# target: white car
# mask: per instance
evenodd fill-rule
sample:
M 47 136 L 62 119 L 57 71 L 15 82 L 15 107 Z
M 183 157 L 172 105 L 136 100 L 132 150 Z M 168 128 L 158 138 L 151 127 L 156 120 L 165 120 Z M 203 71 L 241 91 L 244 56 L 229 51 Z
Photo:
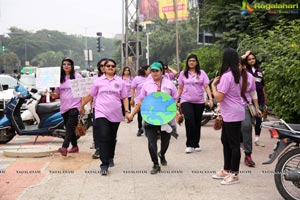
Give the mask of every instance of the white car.
M 5 105 L 10 99 L 14 97 L 14 96 L 13 92 L 15 88 L 18 84 L 18 80 L 9 75 L 4 74 L 0 74 L 0 117 L 4 116 L 3 115 L 3 113 L 5 106 Z M 8 87 L 8 89 L 4 88 L 5 85 L 9 86 Z

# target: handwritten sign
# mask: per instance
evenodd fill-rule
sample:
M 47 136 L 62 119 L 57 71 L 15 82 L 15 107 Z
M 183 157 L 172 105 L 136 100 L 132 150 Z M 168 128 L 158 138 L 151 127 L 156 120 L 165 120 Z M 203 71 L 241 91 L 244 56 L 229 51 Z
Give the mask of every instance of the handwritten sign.
M 91 86 L 92 86 L 95 79 L 94 77 L 88 77 L 86 78 L 76 79 L 70 80 L 70 83 L 72 94 L 74 98 L 83 97 L 89 94 L 90 92 Z
M 59 87 L 60 85 L 60 67 L 46 67 L 44 68 L 37 68 L 36 73 L 36 87 L 38 88 L 42 88 Z

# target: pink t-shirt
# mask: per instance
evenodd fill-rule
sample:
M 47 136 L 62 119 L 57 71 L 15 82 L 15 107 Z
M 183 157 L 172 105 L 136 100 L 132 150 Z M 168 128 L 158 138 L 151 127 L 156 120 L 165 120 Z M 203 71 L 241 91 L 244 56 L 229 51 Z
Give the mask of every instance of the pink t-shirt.
M 75 108 L 79 109 L 81 104 L 81 98 L 73 98 L 72 92 L 71 91 L 70 80 L 70 76 L 68 75 L 66 76 L 65 77 L 65 82 L 60 84 L 60 87 L 57 87 L 55 90 L 56 93 L 60 95 L 60 111 L 62 114 L 66 112 L 71 109 Z M 82 77 L 79 73 L 75 73 L 75 79 L 82 78 Z
M 246 97 L 249 103 L 253 102 L 252 101 L 252 99 L 250 95 L 250 92 L 255 91 L 256 91 L 256 85 L 253 75 L 251 73 L 247 72 L 247 88 L 245 94 Z M 245 103 L 246 105 L 246 102 Z
M 130 77 L 127 79 L 126 79 L 123 77 L 122 79 L 124 80 L 126 84 L 126 88 L 128 93 L 128 97 L 131 97 L 131 85 L 133 80 L 132 77 Z
M 150 93 L 157 92 L 158 88 L 157 84 L 156 84 L 152 78 L 144 83 L 139 96 L 137 98 L 137 103 Z M 159 91 L 167 93 L 173 97 L 175 99 L 177 99 L 178 95 L 177 89 L 173 83 L 168 79 L 163 77 L 161 86 Z
M 121 100 L 128 97 L 126 86 L 125 82 L 119 77 L 115 75 L 111 80 L 107 79 L 105 75 L 103 75 L 95 80 L 92 86 L 91 91 L 91 96 L 93 96 L 95 101 L 94 108 L 95 106 L 95 119 L 102 117 L 103 117 L 110 121 L 111 122 L 121 122 L 123 119 L 121 105 Z
M 244 110 L 245 105 L 242 97 L 241 96 L 241 85 L 242 79 L 241 77 L 240 82 L 241 83 L 237 84 L 234 82 L 234 78 L 231 71 L 228 71 L 222 75 L 220 79 L 220 83 L 217 85 L 217 89 L 219 93 L 220 92 L 224 94 L 224 99 L 220 103 L 220 107 L 222 115 L 224 122 L 232 122 L 243 121 L 245 118 L 245 108 Z
M 147 79 L 147 77 L 140 76 L 136 76 L 133 80 L 131 84 L 131 89 L 135 89 L 135 94 L 134 101 L 137 102 L 137 98 L 139 95 L 143 85 L 146 81 Z
M 150 79 L 145 82 L 141 90 L 141 92 L 139 96 L 137 98 L 137 103 L 141 100 L 145 98 L 145 96 L 146 96 L 154 92 L 157 92 L 158 88 L 157 84 L 155 83 L 153 79 Z M 160 89 L 161 93 L 162 92 L 168 93 L 170 95 L 175 99 L 179 98 L 178 97 L 178 94 L 176 86 L 170 80 L 166 78 L 163 78 L 162 81 Z M 173 126 L 175 126 L 175 121 L 174 119 L 169 123 Z
M 201 70 L 201 74 L 199 75 L 195 73 L 193 74 L 189 72 L 188 73 L 188 77 L 187 79 L 184 75 L 184 71 L 180 72 L 180 74 L 178 80 L 178 84 L 184 87 L 181 95 L 181 103 L 186 102 L 195 103 L 199 104 L 204 103 L 204 91 L 205 86 L 209 85 L 209 79 L 205 71 Z

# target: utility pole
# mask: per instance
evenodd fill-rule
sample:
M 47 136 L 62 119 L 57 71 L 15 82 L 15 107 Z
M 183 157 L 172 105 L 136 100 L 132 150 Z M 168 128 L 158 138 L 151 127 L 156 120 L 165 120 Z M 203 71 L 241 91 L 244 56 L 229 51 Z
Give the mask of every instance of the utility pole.
M 175 22 L 176 38 L 176 64 L 178 73 L 180 71 L 180 67 L 179 65 L 180 61 L 179 54 L 179 40 L 178 25 L 178 11 L 177 0 L 173 0 L 174 10 L 175 18 Z

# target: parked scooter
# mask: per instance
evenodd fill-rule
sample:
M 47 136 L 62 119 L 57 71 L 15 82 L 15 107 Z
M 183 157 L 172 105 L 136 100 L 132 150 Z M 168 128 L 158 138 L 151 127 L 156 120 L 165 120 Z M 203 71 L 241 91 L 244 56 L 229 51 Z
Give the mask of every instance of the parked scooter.
M 216 119 L 218 115 L 216 111 L 217 105 L 217 103 L 215 99 L 213 99 L 213 105 L 211 109 L 208 103 L 205 104 L 204 110 L 202 116 L 201 122 L 201 126 L 203 126 L 207 124 L 210 120 Z
M 25 100 L 28 99 L 34 98 L 22 85 L 18 85 L 15 90 L 16 96 L 10 100 L 6 107 L 5 112 L 5 116 L 0 119 L 0 144 L 8 143 L 16 134 L 20 135 L 43 136 L 50 136 L 55 137 L 64 138 L 66 133 L 63 118 L 60 112 L 60 102 L 56 102 L 37 104 L 36 109 L 36 113 L 40 121 L 39 123 L 25 126 L 22 120 L 21 116 L 20 109 Z M 91 120 L 92 119 L 91 114 L 87 114 L 86 116 L 82 118 L 82 122 L 87 130 L 92 123 Z
M 276 158 L 279 157 L 278 161 L 275 168 L 274 176 L 276 187 L 279 192 L 284 199 L 291 200 L 300 200 L 300 149 L 299 145 L 300 141 L 300 124 L 287 124 L 284 120 L 280 119 L 280 121 L 271 121 L 262 123 L 262 127 L 268 128 L 271 134 L 271 138 L 278 138 L 278 142 L 275 146 L 273 153 L 268 157 L 271 159 L 262 164 L 269 164 L 273 163 Z

